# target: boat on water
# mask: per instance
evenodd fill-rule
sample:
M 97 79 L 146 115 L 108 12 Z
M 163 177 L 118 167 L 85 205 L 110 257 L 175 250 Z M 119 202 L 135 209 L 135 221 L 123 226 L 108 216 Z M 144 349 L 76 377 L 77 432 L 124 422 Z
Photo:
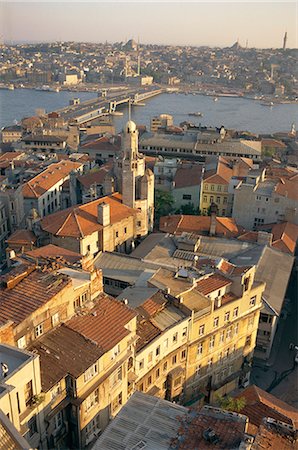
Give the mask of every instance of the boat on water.
M 218 101 L 218 97 L 214 97 L 213 100 L 214 102 Z
M 261 105 L 264 106 L 273 107 L 274 105 L 274 103 L 272 102 L 262 102 Z
M 58 87 L 51 87 L 48 85 L 43 85 L 43 86 L 35 88 L 35 90 L 39 91 L 52 92 L 60 92 L 60 88 Z
M 6 84 L 1 84 L 0 87 L 0 89 L 10 90 L 14 90 L 14 85 L 12 84 L 4 85 Z
M 190 116 L 202 117 L 204 115 L 200 112 L 191 112 L 187 114 Z

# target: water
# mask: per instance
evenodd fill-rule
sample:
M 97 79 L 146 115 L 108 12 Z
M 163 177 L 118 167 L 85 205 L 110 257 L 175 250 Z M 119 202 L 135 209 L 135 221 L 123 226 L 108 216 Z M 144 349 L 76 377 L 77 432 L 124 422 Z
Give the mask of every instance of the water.
M 250 131 L 256 133 L 269 133 L 290 130 L 291 124 L 297 120 L 298 114 L 298 104 L 278 104 L 272 108 L 261 105 L 259 101 L 230 97 L 219 97 L 217 102 L 213 102 L 213 98 L 201 95 L 163 94 L 146 101 L 146 106 L 138 106 L 132 107 L 132 118 L 136 123 L 150 126 L 150 117 L 164 113 L 173 115 L 175 125 L 187 120 L 197 124 L 212 126 L 218 126 L 223 125 L 228 128 Z M 58 93 L 21 89 L 15 89 L 14 91 L 0 90 L 0 127 L 10 125 L 26 116 L 34 115 L 37 108 L 43 108 L 48 112 L 67 106 L 71 98 L 79 97 L 81 101 L 96 97 L 94 93 L 81 92 L 79 93 L 63 91 Z M 128 118 L 128 111 L 125 107 L 123 117 L 115 117 L 114 120 L 117 131 L 119 131 Z M 203 117 L 188 116 L 188 112 L 202 111 Z

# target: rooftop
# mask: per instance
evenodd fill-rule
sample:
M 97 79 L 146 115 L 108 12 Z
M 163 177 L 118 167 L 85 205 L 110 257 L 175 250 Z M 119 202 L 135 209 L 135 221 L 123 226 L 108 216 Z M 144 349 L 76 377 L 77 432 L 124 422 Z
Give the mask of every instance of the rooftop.
M 136 214 L 136 210 L 127 206 L 122 203 L 122 198 L 120 194 L 117 193 L 110 195 L 79 206 L 73 206 L 67 209 L 48 215 L 41 221 L 41 225 L 44 231 L 57 236 L 63 236 L 81 238 L 103 229 L 103 226 L 98 222 L 97 213 L 98 205 L 102 203 L 106 203 L 110 205 L 110 223 L 114 224 L 126 218 L 128 218 Z
M 22 366 L 30 360 L 34 359 L 36 357 L 27 351 L 16 348 L 9 345 L 4 344 L 0 344 L 0 362 L 7 364 L 8 368 L 7 378 L 2 378 L 2 372 L 0 375 L 0 383 L 5 383 L 9 384 L 9 378 L 13 375 L 18 371 L 19 371 Z

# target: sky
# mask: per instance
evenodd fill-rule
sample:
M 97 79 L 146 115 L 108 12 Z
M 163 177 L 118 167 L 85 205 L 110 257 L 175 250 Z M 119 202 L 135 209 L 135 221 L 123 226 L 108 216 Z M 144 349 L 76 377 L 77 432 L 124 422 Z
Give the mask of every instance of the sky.
M 140 0 L 132 2 L 121 1 L 115 2 L 99 1 L 66 1 L 54 2 L 41 0 L 32 2 L 10 0 L 5 2 L 0 0 L 0 37 L 2 41 L 31 41 L 46 42 L 57 41 L 114 42 L 125 41 L 131 38 L 138 39 L 143 43 L 199 46 L 203 45 L 224 47 L 232 45 L 238 38 L 241 45 L 245 46 L 247 39 L 249 47 L 268 48 L 281 48 L 285 30 L 288 34 L 287 47 L 298 48 L 298 1 L 293 1 L 219 1 L 185 1 L 175 2 L 168 0 L 147 2 Z

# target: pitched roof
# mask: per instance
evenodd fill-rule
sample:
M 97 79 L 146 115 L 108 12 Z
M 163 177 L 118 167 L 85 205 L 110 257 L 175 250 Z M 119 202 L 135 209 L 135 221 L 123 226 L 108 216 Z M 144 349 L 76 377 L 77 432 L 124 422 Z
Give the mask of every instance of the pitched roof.
M 243 398 L 246 400 L 246 404 L 241 411 L 241 413 L 249 417 L 250 423 L 258 427 L 261 425 L 264 417 L 268 417 L 293 425 L 296 429 L 298 425 L 298 410 L 294 408 L 258 387 L 254 385 L 248 387 L 237 396 Z
M 129 321 L 136 317 L 137 313 L 122 303 L 105 294 L 101 294 L 99 297 L 96 305 L 87 315 L 74 317 L 66 323 L 67 327 L 81 334 L 94 342 L 101 348 L 103 352 L 107 352 L 120 342 L 124 338 L 130 334 L 130 331 L 125 327 Z
M 218 160 L 217 165 L 215 169 L 207 170 L 204 174 L 203 176 L 204 182 L 222 184 L 229 184 L 230 179 L 233 175 L 233 171 L 229 164 L 227 160 L 226 161 L 223 157 L 219 157 Z
M 195 164 L 190 167 L 184 167 L 178 168 L 174 177 L 175 188 L 181 188 L 193 186 L 200 186 L 201 182 L 202 172 L 202 165 L 196 164 Z
M 160 231 L 167 232 L 173 234 L 178 234 L 184 232 L 195 232 L 199 234 L 208 234 L 210 229 L 211 217 L 209 216 L 183 215 L 174 215 L 170 216 L 165 216 L 161 217 L 160 222 Z M 223 235 L 229 237 L 233 237 L 237 235 L 242 232 L 243 228 L 237 225 L 234 219 L 229 217 L 216 217 L 216 229 L 215 233 L 218 235 Z
M 96 171 L 88 173 L 77 178 L 81 185 L 83 185 L 86 189 L 90 188 L 91 185 L 96 184 L 101 184 L 103 183 L 106 176 L 111 170 L 111 164 L 107 164 L 102 166 Z
M 26 252 L 26 256 L 27 255 L 33 258 L 49 258 L 60 259 L 60 258 L 64 259 L 68 262 L 71 263 L 75 263 L 82 259 L 82 255 L 78 253 L 69 250 L 52 244 L 49 244 L 42 247 L 29 251 Z
M 136 210 L 125 205 L 121 201 L 122 198 L 120 194 L 115 193 L 110 196 L 107 196 L 79 206 L 74 206 L 47 216 L 41 221 L 41 225 L 44 231 L 57 236 L 64 236 L 80 238 L 91 234 L 96 231 L 102 230 L 103 226 L 97 222 L 97 209 L 98 205 L 104 202 L 110 204 L 110 223 L 114 224 L 126 218 L 136 214 Z
M 76 378 L 86 371 L 90 366 L 98 360 L 103 353 L 100 348 L 82 335 L 72 330 L 64 324 L 42 336 L 29 347 L 28 350 L 37 352 L 40 357 L 41 380 L 42 390 L 46 392 L 50 389 L 69 373 Z
M 218 273 L 213 274 L 207 278 L 198 281 L 197 284 L 196 289 L 201 293 L 204 295 L 207 295 L 215 291 L 224 287 L 232 284 L 231 280 Z
M 280 180 L 277 184 L 275 188 L 275 192 L 280 195 L 294 200 L 298 200 L 298 174 L 295 174 L 288 178 L 280 178 Z
M 43 272 L 34 266 L 22 265 L 14 269 L 4 276 L 0 277 L 0 281 L 4 282 L 9 287 L 4 287 L 0 288 L 0 321 L 4 322 L 10 320 L 18 324 L 43 305 L 50 300 L 63 289 L 71 283 L 71 279 L 64 275 L 51 272 Z
M 21 230 L 17 230 L 12 234 L 8 237 L 7 241 L 8 245 L 14 244 L 14 245 L 18 244 L 22 245 L 23 244 L 35 244 L 37 240 L 37 238 L 32 231 L 24 229 L 19 229 Z
M 90 141 L 86 142 L 82 145 L 79 147 L 83 150 L 90 149 L 105 151 L 108 152 L 113 151 L 120 152 L 121 146 L 121 136 L 107 137 L 109 136 L 101 136 L 97 138 Z
M 57 163 L 52 163 L 49 167 L 26 183 L 24 184 L 23 189 L 23 194 L 24 198 L 38 198 L 46 192 L 52 187 L 60 181 L 65 179 L 69 174 L 72 170 L 77 170 L 82 167 L 82 163 L 73 162 L 68 160 L 64 160 Z

